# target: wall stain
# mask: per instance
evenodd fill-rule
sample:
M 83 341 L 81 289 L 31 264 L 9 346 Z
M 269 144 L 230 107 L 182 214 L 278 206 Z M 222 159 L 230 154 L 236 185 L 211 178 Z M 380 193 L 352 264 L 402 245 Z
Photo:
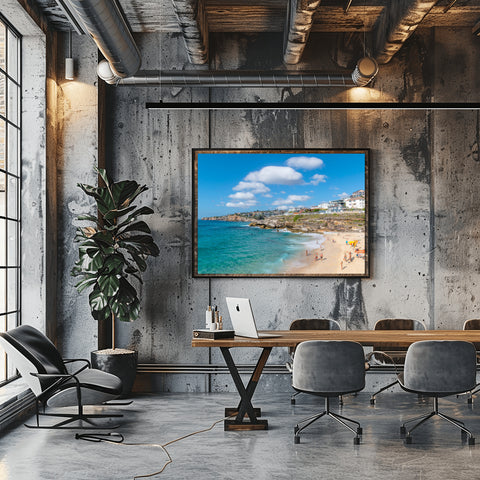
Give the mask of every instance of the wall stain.
M 402 156 L 405 162 L 417 181 L 427 184 L 430 184 L 431 175 L 429 158 L 431 158 L 430 148 L 428 140 L 428 134 L 425 129 L 418 138 L 412 138 L 405 146 L 401 147 Z
M 366 329 L 368 325 L 367 316 L 362 291 L 361 279 L 345 279 L 335 286 L 335 304 L 329 317 L 340 322 L 345 321 L 346 329 Z

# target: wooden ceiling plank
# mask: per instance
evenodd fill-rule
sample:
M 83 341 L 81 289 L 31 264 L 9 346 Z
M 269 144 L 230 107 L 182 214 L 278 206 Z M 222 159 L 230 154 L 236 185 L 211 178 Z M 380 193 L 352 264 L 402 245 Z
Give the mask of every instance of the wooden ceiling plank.
M 204 64 L 208 62 L 208 25 L 205 7 L 205 0 L 172 0 L 173 5 L 178 22 L 183 35 L 184 40 L 189 60 L 193 64 Z
M 387 64 L 401 48 L 405 42 L 413 33 L 437 2 L 437 0 L 397 0 L 388 5 L 378 19 L 374 31 L 374 45 L 375 57 L 378 63 L 383 64 Z
M 321 0 L 289 0 L 289 4 L 287 8 L 287 20 L 285 30 L 284 55 L 283 58 L 285 64 L 295 64 L 299 63 L 306 45 L 313 23 L 313 17 L 319 5 Z

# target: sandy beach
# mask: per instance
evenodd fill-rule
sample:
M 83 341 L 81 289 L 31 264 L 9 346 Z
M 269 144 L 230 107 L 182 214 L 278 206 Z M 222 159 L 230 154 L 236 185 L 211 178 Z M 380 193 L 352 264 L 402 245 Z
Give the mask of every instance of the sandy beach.
M 288 269 L 288 273 L 295 274 L 329 274 L 333 275 L 344 274 L 348 274 L 352 275 L 365 273 L 365 238 L 363 233 L 350 232 L 332 233 L 324 232 L 325 239 L 318 247 L 307 251 L 301 256 L 296 257 L 291 263 Z

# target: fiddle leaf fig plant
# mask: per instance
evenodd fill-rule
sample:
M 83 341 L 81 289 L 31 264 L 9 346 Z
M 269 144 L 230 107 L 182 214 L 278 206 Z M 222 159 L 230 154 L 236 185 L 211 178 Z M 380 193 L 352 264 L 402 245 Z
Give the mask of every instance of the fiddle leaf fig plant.
M 114 332 L 115 320 L 131 322 L 139 317 L 140 302 L 136 289 L 132 283 L 133 278 L 142 283 L 141 273 L 147 269 L 147 256 L 159 256 L 159 249 L 152 237 L 150 227 L 140 218 L 154 213 L 150 207 L 138 207 L 132 204 L 138 196 L 149 188 L 131 180 L 112 182 L 105 169 L 96 169 L 106 186 L 96 187 L 84 184 L 78 184 L 85 194 L 95 199 L 98 210 L 98 217 L 91 215 L 80 215 L 76 219 L 93 222 L 93 226 L 77 227 L 75 241 L 79 243 L 79 258 L 72 270 L 71 275 L 82 278 L 75 286 L 80 293 L 90 288 L 89 301 L 92 316 L 99 321 L 112 321 L 112 348 L 115 348 Z

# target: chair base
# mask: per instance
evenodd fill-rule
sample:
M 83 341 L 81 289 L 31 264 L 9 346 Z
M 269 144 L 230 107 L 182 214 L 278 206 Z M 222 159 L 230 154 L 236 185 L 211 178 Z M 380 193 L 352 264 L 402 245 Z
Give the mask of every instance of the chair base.
M 33 429 L 78 429 L 82 430 L 91 429 L 114 429 L 119 427 L 121 425 L 114 425 L 100 426 L 91 420 L 97 418 L 119 418 L 123 417 L 123 414 L 85 414 L 83 411 L 83 406 L 79 403 L 77 406 L 77 413 L 73 414 L 65 413 L 45 413 L 45 406 L 43 403 L 43 412 L 40 414 L 39 407 L 40 401 L 37 399 L 35 403 L 35 411 L 36 425 L 23 424 L 28 428 Z M 64 418 L 66 419 L 51 425 L 40 425 L 40 416 L 47 416 Z M 84 422 L 88 424 L 79 426 L 70 425 L 75 422 Z
M 335 413 L 330 411 L 330 398 L 325 396 L 325 410 L 321 413 L 307 418 L 300 421 L 294 428 L 294 444 L 300 444 L 300 433 L 307 427 L 316 421 L 324 416 L 328 416 L 332 418 L 338 422 L 353 433 L 355 434 L 354 440 L 354 444 L 356 445 L 360 444 L 360 435 L 362 435 L 363 431 L 360 425 L 360 423 L 354 420 Z M 356 429 L 353 428 L 345 422 L 352 423 L 356 425 Z M 299 425 L 305 422 L 305 425 L 301 426 Z
M 375 405 L 376 400 L 376 396 L 382 392 L 394 386 L 399 383 L 398 380 L 395 380 L 395 381 L 383 387 L 379 390 L 373 394 L 371 395 L 370 402 L 371 405 Z
M 448 422 L 457 428 L 461 430 L 462 434 L 466 434 L 468 437 L 468 445 L 475 445 L 475 439 L 473 436 L 472 432 L 465 427 L 463 422 L 459 420 L 449 416 L 439 411 L 438 404 L 438 397 L 434 397 L 434 410 L 428 414 L 423 415 L 412 418 L 403 423 L 403 424 L 400 428 L 401 435 L 405 435 L 405 444 L 412 444 L 412 438 L 411 433 L 418 427 L 433 417 L 437 416 Z M 412 422 L 418 422 L 412 427 L 408 431 L 406 425 Z
M 120 425 L 99 426 L 90 419 L 95 418 L 115 418 L 124 417 L 120 414 L 47 414 L 43 413 L 38 415 L 36 425 L 23 424 L 28 428 L 35 429 L 117 429 Z M 40 425 L 40 416 L 50 416 L 64 418 L 66 419 L 52 425 Z M 87 423 L 89 425 L 76 426 L 71 424 L 78 421 Z

